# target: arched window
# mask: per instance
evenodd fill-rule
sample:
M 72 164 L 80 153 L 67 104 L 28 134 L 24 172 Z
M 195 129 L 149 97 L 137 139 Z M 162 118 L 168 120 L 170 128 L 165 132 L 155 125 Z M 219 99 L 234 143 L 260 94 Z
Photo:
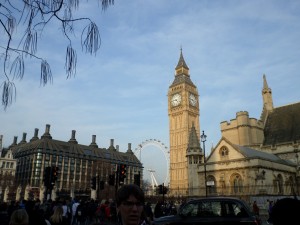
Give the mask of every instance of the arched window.
M 274 185 L 275 193 L 277 192 L 279 194 L 283 194 L 283 189 L 284 191 L 283 186 L 283 178 L 281 174 L 280 175 L 279 173 L 274 181 Z
M 235 194 L 242 193 L 243 191 L 243 182 L 242 178 L 239 174 L 235 174 L 234 176 L 233 174 L 232 181 L 233 193 Z
M 287 185 L 287 189 L 291 196 L 292 195 L 296 195 L 297 186 L 296 185 L 294 180 L 292 176 L 291 175 L 288 179 Z
M 221 158 L 228 157 L 229 151 L 227 147 L 226 146 L 222 146 L 224 147 L 221 147 L 219 152 L 221 157 Z

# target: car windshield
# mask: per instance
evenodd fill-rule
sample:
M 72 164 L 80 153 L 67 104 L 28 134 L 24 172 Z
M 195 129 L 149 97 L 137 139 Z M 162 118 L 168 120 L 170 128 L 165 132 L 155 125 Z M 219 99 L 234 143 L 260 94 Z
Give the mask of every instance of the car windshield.
M 227 217 L 243 217 L 248 216 L 248 215 L 247 211 L 243 205 L 238 202 L 232 201 L 224 201 L 219 200 L 209 201 L 201 200 L 203 201 L 196 201 L 188 203 L 182 207 L 181 212 L 180 210 L 180 215 L 188 217 L 222 217 L 220 216 Z

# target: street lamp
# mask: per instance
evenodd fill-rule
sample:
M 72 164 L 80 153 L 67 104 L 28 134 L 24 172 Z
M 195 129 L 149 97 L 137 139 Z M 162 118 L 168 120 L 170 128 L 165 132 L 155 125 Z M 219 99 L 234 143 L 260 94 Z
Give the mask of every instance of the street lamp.
M 205 195 L 207 198 L 207 181 L 206 168 L 206 164 L 205 149 L 205 144 L 207 135 L 204 134 L 204 131 L 202 131 L 202 135 L 199 137 L 201 137 L 201 141 L 203 144 L 204 161 L 204 172 L 205 188 Z

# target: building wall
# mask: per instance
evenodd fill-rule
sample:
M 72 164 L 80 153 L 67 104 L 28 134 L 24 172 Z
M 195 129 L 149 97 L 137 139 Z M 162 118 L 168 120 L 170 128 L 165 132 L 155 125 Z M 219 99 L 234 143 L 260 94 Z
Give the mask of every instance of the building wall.
M 222 137 L 224 137 L 231 141 L 233 143 L 244 146 L 250 145 L 261 144 L 263 141 L 264 136 L 263 133 L 263 125 L 262 121 L 253 118 L 249 118 L 249 114 L 245 111 L 241 111 L 241 112 L 236 113 L 236 118 L 231 120 L 230 121 L 230 122 L 225 121 L 220 123 Z
M 169 125 L 170 147 L 170 190 L 177 190 L 171 195 L 176 195 L 179 191 L 179 195 L 186 196 L 188 193 L 189 180 L 188 171 L 186 152 L 188 147 L 189 139 L 189 134 L 193 123 L 199 136 L 200 129 L 199 116 L 199 102 L 197 89 L 189 84 L 183 83 L 176 85 L 169 88 L 168 96 L 169 106 Z M 182 97 L 181 103 L 177 106 L 172 106 L 171 102 L 172 96 L 178 92 Z M 196 96 L 197 100 L 196 106 L 191 106 L 189 100 L 189 96 L 191 92 Z
M 208 195 L 229 195 L 246 196 L 266 194 L 271 195 L 293 195 L 295 190 L 300 188 L 296 186 L 295 173 L 295 168 L 294 166 L 276 162 L 258 157 L 250 158 L 246 157 L 225 141 L 221 141 L 219 145 L 214 150 L 208 159 L 206 166 L 207 181 L 214 181 L 214 187 L 207 187 L 211 191 Z M 205 193 L 204 178 L 204 164 L 198 166 L 199 194 L 204 195 Z M 221 157 L 221 151 L 225 146 L 228 150 L 229 154 Z M 240 189 L 235 187 L 237 181 L 240 181 Z
M 52 199 L 61 194 L 71 197 L 79 197 L 110 198 L 114 198 L 116 187 L 124 184 L 117 182 L 117 165 L 122 163 L 127 165 L 126 177 L 123 183 L 134 183 L 134 174 L 143 174 L 143 169 L 142 165 L 132 151 L 130 142 L 126 152 L 119 152 L 118 145 L 115 149 L 112 138 L 110 147 L 107 149 L 97 147 L 94 136 L 91 145 L 82 145 L 77 143 L 74 130 L 69 141 L 63 141 L 53 140 L 50 133 L 50 125 L 46 125 L 45 133 L 39 139 L 36 128 L 34 137 L 29 141 L 26 140 L 26 133 L 24 134 L 21 142 L 17 144 L 17 138 L 14 138 L 14 143 L 9 147 L 10 157 L 14 157 L 14 164 L 15 180 L 10 186 L 4 185 L 6 193 L 5 201 L 15 200 L 17 197 L 21 199 L 30 198 L 46 198 L 50 194 Z M 58 167 L 58 179 L 54 182 L 52 191 L 45 188 L 45 167 Z M 91 190 L 91 183 L 92 177 L 97 177 L 97 185 L 96 190 Z M 108 185 L 109 175 L 115 175 L 115 186 Z M 105 181 L 104 189 L 100 191 L 99 186 L 100 181 Z M 4 160 L 1 157 L 0 162 Z
M 12 151 L 10 150 L 9 149 L 3 157 L 0 157 L 0 201 L 4 199 L 5 197 L 5 192 L 6 188 L 13 187 L 14 185 L 15 176 L 16 166 L 16 161 L 13 157 Z

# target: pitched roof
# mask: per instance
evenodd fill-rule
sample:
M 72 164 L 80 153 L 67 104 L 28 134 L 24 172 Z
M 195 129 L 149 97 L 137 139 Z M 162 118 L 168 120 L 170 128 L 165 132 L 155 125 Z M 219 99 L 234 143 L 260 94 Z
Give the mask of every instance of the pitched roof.
M 189 69 L 189 68 L 186 63 L 183 56 L 182 51 L 182 50 L 181 48 L 180 57 L 178 63 L 175 69 L 177 69 L 183 67 L 187 69 Z
M 296 163 L 293 162 L 289 160 L 285 160 L 281 158 L 276 155 L 258 150 L 248 147 L 234 144 L 231 142 L 226 138 L 222 137 L 218 143 L 209 156 L 207 161 L 211 161 L 208 159 L 210 159 L 212 155 L 221 144 L 222 141 L 224 141 L 229 145 L 239 152 L 247 159 L 260 159 L 286 165 L 291 166 L 296 166 Z
M 187 83 L 192 86 L 195 87 L 196 87 L 191 80 L 189 76 L 187 76 L 184 74 L 179 74 L 181 75 L 177 75 L 174 80 L 170 87 L 183 83 Z
M 289 160 L 285 160 L 281 158 L 276 155 L 268 153 L 253 149 L 249 148 L 250 147 L 241 146 L 233 144 L 233 146 L 237 149 L 247 158 L 258 158 L 274 162 L 291 166 L 295 166 L 296 164 Z
M 79 144 L 76 142 L 67 142 L 43 137 L 40 139 L 34 140 L 27 143 L 18 144 L 12 148 L 15 159 L 24 155 L 32 154 L 36 152 L 44 151 L 50 154 L 62 154 L 66 156 L 77 158 L 87 158 L 96 160 L 98 159 L 107 160 L 111 160 L 117 162 L 117 161 L 136 164 L 141 164 L 133 152 L 131 153 L 126 152 L 121 152 L 114 150 L 90 146 Z
M 264 145 L 275 145 L 278 143 L 291 142 L 295 142 L 296 140 L 300 141 L 300 102 L 291 104 L 280 107 L 274 108 L 273 111 L 269 112 L 264 131 Z

